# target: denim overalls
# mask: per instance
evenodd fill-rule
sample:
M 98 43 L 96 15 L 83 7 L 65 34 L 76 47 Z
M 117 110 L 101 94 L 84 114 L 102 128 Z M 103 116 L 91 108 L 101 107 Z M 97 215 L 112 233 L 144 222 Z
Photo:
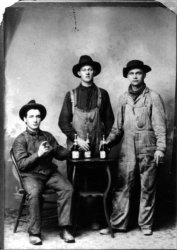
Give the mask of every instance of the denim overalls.
M 96 107 L 89 111 L 85 111 L 77 107 L 77 93 L 75 89 L 70 92 L 71 96 L 72 107 L 73 115 L 72 125 L 75 130 L 80 138 L 81 138 L 85 140 L 88 132 L 91 144 L 94 154 L 98 154 L 100 139 L 101 141 L 102 131 L 102 123 L 100 117 L 99 111 L 101 104 L 101 92 L 99 88 L 97 88 L 98 92 L 98 96 L 97 105 Z M 73 143 L 68 139 L 67 140 L 67 144 L 69 148 L 71 147 Z
M 135 179 L 135 173 L 138 173 L 140 177 L 140 183 L 141 187 L 139 212 L 138 223 L 141 228 L 151 228 L 153 223 L 153 218 L 155 202 L 156 188 L 157 167 L 154 160 L 154 155 L 156 148 L 156 137 L 152 125 L 151 115 L 152 101 L 149 91 L 145 90 L 135 101 L 126 93 L 126 101 L 124 109 L 123 128 L 124 134 L 120 152 L 118 165 L 117 180 L 115 188 L 115 193 L 113 201 L 113 211 L 111 217 L 111 223 L 113 228 L 122 229 L 122 230 L 127 229 L 129 219 L 130 199 L 132 189 Z

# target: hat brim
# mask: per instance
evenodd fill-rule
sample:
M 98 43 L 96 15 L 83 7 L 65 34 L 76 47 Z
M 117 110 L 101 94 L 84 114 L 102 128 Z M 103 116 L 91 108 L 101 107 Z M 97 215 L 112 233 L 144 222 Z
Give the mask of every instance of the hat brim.
M 27 104 L 22 107 L 19 112 L 19 115 L 22 120 L 24 120 L 24 116 L 25 117 L 27 112 L 32 109 L 38 109 L 40 111 L 41 115 L 41 120 L 43 120 L 46 116 L 47 112 L 45 107 L 43 105 L 36 103 L 34 104 Z
M 137 69 L 135 68 L 140 69 L 141 69 L 146 73 L 150 72 L 151 71 L 151 67 L 147 65 L 138 66 L 140 65 L 136 66 L 135 66 L 123 68 L 123 75 L 126 79 L 127 78 L 128 72 L 133 69 Z
M 81 64 L 78 64 L 74 65 L 72 70 L 74 75 L 79 78 L 81 77 L 78 75 L 78 71 L 82 68 L 81 67 L 88 65 L 93 67 L 93 69 L 95 72 L 94 76 L 97 76 L 101 71 L 101 67 L 100 63 L 94 61 L 92 62 L 85 62 Z

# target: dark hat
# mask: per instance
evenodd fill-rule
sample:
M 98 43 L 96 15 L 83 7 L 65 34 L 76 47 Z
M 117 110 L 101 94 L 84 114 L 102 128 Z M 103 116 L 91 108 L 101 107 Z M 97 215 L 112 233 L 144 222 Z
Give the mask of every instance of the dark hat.
M 126 78 L 129 71 L 135 68 L 141 69 L 146 73 L 150 71 L 151 71 L 151 67 L 148 67 L 150 66 L 144 64 L 142 61 L 138 60 L 132 60 L 128 62 L 126 67 L 124 68 L 123 69 L 123 76 Z
M 36 103 L 36 101 L 34 100 L 29 101 L 26 105 L 25 103 L 24 107 L 23 105 L 19 112 L 19 115 L 22 120 L 23 120 L 24 116 L 26 116 L 27 111 L 31 110 L 32 109 L 38 109 L 40 111 L 41 115 L 41 119 L 42 121 L 45 117 L 47 112 L 45 107 L 43 105 Z
M 79 63 L 73 66 L 73 74 L 77 77 L 81 77 L 78 74 L 78 70 L 79 72 L 80 68 L 86 65 L 92 66 L 95 72 L 95 75 L 94 76 L 98 75 L 101 71 L 101 67 L 100 63 L 99 63 L 95 61 L 93 61 L 91 57 L 87 55 L 82 55 L 79 60 Z

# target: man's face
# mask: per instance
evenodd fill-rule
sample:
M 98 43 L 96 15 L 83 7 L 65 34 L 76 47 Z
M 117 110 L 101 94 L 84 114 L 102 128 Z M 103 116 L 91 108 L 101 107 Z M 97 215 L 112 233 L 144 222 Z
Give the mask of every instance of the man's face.
M 139 69 L 133 69 L 129 71 L 127 77 L 132 85 L 135 86 L 141 85 L 144 81 L 144 79 L 146 75 L 143 70 Z
M 32 109 L 28 111 L 26 117 L 24 117 L 24 120 L 29 130 L 33 131 L 37 130 L 40 126 L 41 120 L 41 115 L 39 110 L 37 109 Z
M 81 78 L 81 80 L 87 83 L 88 83 L 92 82 L 94 75 L 94 71 L 92 67 L 93 66 L 86 65 L 82 67 L 81 68 L 79 72 L 78 70 L 78 74 Z

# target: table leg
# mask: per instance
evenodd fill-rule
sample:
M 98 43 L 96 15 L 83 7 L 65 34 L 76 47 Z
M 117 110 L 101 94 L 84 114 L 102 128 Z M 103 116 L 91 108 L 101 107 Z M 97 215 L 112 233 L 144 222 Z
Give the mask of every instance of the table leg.
M 107 201 L 107 197 L 111 184 L 111 175 L 110 170 L 108 165 L 106 168 L 106 171 L 108 179 L 108 184 L 106 189 L 104 193 L 103 200 L 104 207 L 104 211 L 106 219 L 111 235 L 112 238 L 114 238 L 114 236 L 110 221 L 107 210 L 107 206 L 106 201 Z
M 76 166 L 74 164 L 73 168 L 72 179 L 72 184 L 75 189 L 75 178 L 76 170 Z
M 79 199 L 78 195 L 80 194 L 78 194 L 76 189 L 75 191 L 75 181 L 76 171 L 76 167 L 77 166 L 73 165 L 72 174 L 72 183 L 74 190 L 74 196 L 73 203 L 74 201 L 73 208 L 74 208 L 73 211 L 73 235 L 76 236 L 76 234 L 77 220 L 78 216 Z

